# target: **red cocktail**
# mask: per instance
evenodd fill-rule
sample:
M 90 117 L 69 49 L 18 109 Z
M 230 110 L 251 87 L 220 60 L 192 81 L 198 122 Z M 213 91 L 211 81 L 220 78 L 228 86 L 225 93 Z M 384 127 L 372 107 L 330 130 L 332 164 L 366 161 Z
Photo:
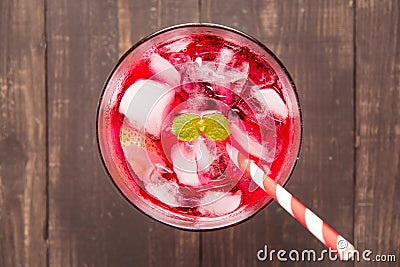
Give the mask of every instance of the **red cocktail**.
M 213 229 L 238 223 L 259 211 L 272 199 L 232 163 L 227 152 L 227 144 L 237 148 L 241 153 L 256 161 L 261 168 L 281 185 L 287 181 L 296 161 L 301 141 L 301 119 L 299 105 L 292 80 L 279 60 L 262 44 L 242 33 L 222 26 L 206 24 L 191 24 L 177 26 L 160 31 L 139 42 L 123 56 L 106 82 L 99 105 L 97 124 L 99 146 L 104 163 L 113 181 L 124 196 L 141 211 L 162 222 L 185 229 Z

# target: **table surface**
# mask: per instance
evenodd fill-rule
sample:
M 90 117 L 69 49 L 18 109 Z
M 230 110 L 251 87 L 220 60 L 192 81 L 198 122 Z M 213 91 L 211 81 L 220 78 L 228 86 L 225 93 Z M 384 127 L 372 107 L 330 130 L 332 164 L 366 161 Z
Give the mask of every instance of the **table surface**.
M 187 22 L 213 22 L 227 25 L 245 31 L 263 42 L 283 60 L 297 85 L 304 116 L 304 139 L 300 161 L 287 188 L 331 225 L 354 243 L 359 250 L 370 249 L 375 254 L 393 254 L 397 256 L 397 263 L 374 263 L 373 266 L 400 266 L 400 54 L 399 1 L 383 0 L 324 1 L 310 0 L 295 1 L 267 0 L 258 1 L 166 0 L 105 0 L 91 1 L 1 0 L 0 5 L 0 220 L 0 266 L 264 266 L 272 262 L 259 262 L 255 254 L 266 245 L 270 250 L 311 249 L 321 251 L 324 247 L 275 203 L 244 223 L 227 229 L 209 232 L 188 232 L 169 227 L 150 219 L 128 205 L 113 187 L 104 171 L 98 154 L 95 135 L 95 116 L 97 103 L 104 81 L 121 54 L 145 35 L 169 25 Z M 332 262 L 326 259 L 322 266 L 372 266 L 366 262 L 350 263 Z M 273 266 L 311 266 L 310 262 L 280 262 L 275 258 Z

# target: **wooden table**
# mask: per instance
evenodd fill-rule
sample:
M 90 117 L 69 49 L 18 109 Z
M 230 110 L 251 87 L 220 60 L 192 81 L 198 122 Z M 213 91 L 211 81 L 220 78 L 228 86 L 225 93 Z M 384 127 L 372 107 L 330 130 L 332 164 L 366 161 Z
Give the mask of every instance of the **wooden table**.
M 224 24 L 244 31 L 261 40 L 277 54 L 287 66 L 297 85 L 304 116 L 304 140 L 300 162 L 287 188 L 296 195 L 353 242 L 359 250 L 370 249 L 374 254 L 396 254 L 397 263 L 342 263 L 325 261 L 314 266 L 400 266 L 400 30 L 399 1 L 391 0 L 318 1 L 314 0 L 290 1 L 273 0 L 253 1 L 171 0 L 119 1 L 107 0 L 90 1 L 0 0 L 0 7 L 0 227 L 0 266 L 266 266 L 272 263 L 257 261 L 256 253 L 266 245 L 271 249 L 314 249 L 320 252 L 324 247 L 278 206 L 274 203 L 249 221 L 224 230 L 200 233 L 177 230 L 150 219 L 128 205 L 112 186 L 101 165 L 95 138 L 95 117 L 97 101 L 104 81 L 121 54 L 142 37 L 165 26 L 186 22 L 212 22 Z M 274 258 L 273 266 L 311 266 L 310 262 L 283 263 Z

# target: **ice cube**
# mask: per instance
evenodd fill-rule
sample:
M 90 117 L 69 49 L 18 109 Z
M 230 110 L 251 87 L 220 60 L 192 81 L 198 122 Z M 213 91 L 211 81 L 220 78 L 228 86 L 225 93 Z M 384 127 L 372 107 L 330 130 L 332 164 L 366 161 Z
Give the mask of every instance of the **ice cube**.
M 171 149 L 171 160 L 173 164 L 175 172 L 179 181 L 183 184 L 196 187 L 204 183 L 209 182 L 203 177 L 200 178 L 198 173 L 207 168 L 211 165 L 215 158 L 216 154 L 216 148 L 214 142 L 208 139 L 200 137 L 190 143 L 186 142 L 180 142 L 174 145 Z
M 185 142 L 180 142 L 171 147 L 171 159 L 173 166 L 174 172 L 175 172 L 180 183 L 191 186 L 196 187 L 202 184 L 201 183 L 197 171 L 198 167 L 197 166 L 195 152 L 189 148 L 189 144 Z
M 242 84 L 247 80 L 248 76 L 246 72 L 242 72 L 232 68 L 225 68 L 225 70 L 222 75 L 223 75 L 226 80 L 232 83 Z
M 249 154 L 257 158 L 260 158 L 263 154 L 263 146 L 257 141 L 252 137 L 250 136 L 236 124 L 231 124 L 231 135 L 233 140 L 234 146 L 239 147 L 242 149 L 242 154 L 244 150 L 245 154 L 245 155 Z
M 226 48 L 222 48 L 219 55 L 216 59 L 216 63 L 218 63 L 218 67 L 217 71 L 223 74 L 231 84 L 231 88 L 235 93 L 239 94 L 243 89 L 248 79 L 249 67 L 249 62 L 245 61 L 238 61 L 235 57 L 235 52 L 231 49 Z
M 173 53 L 169 55 L 168 59 L 171 64 L 173 64 L 178 71 L 178 72 L 182 72 L 184 66 L 181 65 L 183 64 L 192 62 L 191 59 L 190 55 L 189 55 L 185 53 L 177 52 L 178 53 Z
M 177 65 L 182 77 L 181 82 L 182 80 L 181 89 L 190 97 L 195 97 L 199 96 L 212 97 L 216 96 L 229 105 L 232 104 L 233 93 L 238 94 L 242 92 L 246 86 L 248 79 L 248 63 L 245 62 L 237 68 L 233 68 L 227 65 L 216 62 L 203 61 L 201 57 L 197 57 L 195 62 L 191 62 L 180 65 Z M 199 85 L 200 81 L 204 85 Z M 221 90 L 220 88 L 225 88 Z
M 242 195 L 241 191 L 237 191 L 235 194 L 229 193 L 224 193 L 216 191 L 207 191 L 205 195 L 201 201 L 201 204 L 198 209 L 202 214 L 207 215 L 216 216 L 220 216 L 228 214 L 232 212 L 238 208 L 240 204 Z
M 288 114 L 288 110 L 285 104 L 279 95 L 275 90 L 271 89 L 261 89 L 260 92 L 264 98 L 268 106 L 268 107 L 274 116 L 279 120 L 283 120 L 287 118 Z
M 196 58 L 196 62 L 191 64 L 186 64 L 186 68 L 185 79 L 194 82 L 204 82 L 215 83 L 225 85 L 229 83 L 234 83 L 246 81 L 248 77 L 248 63 L 246 64 L 244 63 L 240 70 L 226 65 L 215 62 L 203 61 L 202 62 L 200 57 L 198 61 Z
M 237 105 L 240 110 L 246 114 L 256 123 L 261 123 L 262 121 L 263 126 L 268 128 L 275 129 L 274 117 L 270 108 L 266 100 L 258 86 L 254 86 L 249 86 L 242 92 L 241 97 L 242 97 L 241 101 L 238 101 Z
M 127 89 L 121 100 L 119 109 L 120 113 L 124 114 L 125 116 L 134 127 L 140 130 L 145 130 L 149 133 L 157 137 L 160 137 L 161 126 L 166 116 L 171 108 L 171 105 L 174 100 L 175 94 L 174 90 L 165 84 L 150 80 L 138 80 Z
M 235 53 L 233 50 L 226 48 L 222 48 L 216 60 L 216 62 L 220 63 L 221 65 L 225 65 L 231 62 Z
M 201 75 L 198 79 L 205 81 L 218 84 L 231 90 L 237 94 L 241 93 L 248 79 L 248 63 L 246 62 L 241 67 L 242 69 L 233 68 L 227 65 L 221 64 L 212 63 L 204 64 L 200 69 L 198 74 Z
M 210 166 L 215 159 L 217 155 L 216 154 L 216 149 L 215 142 L 212 141 L 206 138 L 200 137 L 195 140 L 194 141 L 194 150 L 196 154 L 196 158 L 197 168 L 198 172 L 204 170 Z
M 200 67 L 197 62 L 191 62 L 178 66 L 178 67 L 182 75 L 182 81 L 181 86 L 177 88 L 181 90 L 182 90 L 181 94 L 186 96 L 184 97 L 187 98 L 191 99 L 196 98 L 200 96 L 206 97 L 210 97 L 212 92 L 203 84 L 198 83 L 197 75 L 199 71 Z
M 200 206 L 205 206 L 210 204 L 222 198 L 223 196 L 228 194 L 228 192 L 218 191 L 206 191 L 202 199 L 200 201 Z
M 202 63 L 203 61 L 201 57 L 196 57 L 195 62 L 200 66 L 202 66 Z
M 225 68 L 225 75 L 229 77 L 229 80 L 231 84 L 231 88 L 234 93 L 239 94 L 246 88 L 246 86 L 248 80 L 248 76 L 249 66 L 248 62 L 243 62 L 240 68 Z
M 221 73 L 217 71 L 218 69 L 218 64 L 217 64 L 213 62 L 202 62 L 204 63 L 200 64 L 198 70 L 197 68 L 197 72 L 192 74 L 192 77 L 197 81 L 213 83 L 217 83 L 225 80 Z
M 153 71 L 154 75 L 152 78 L 165 83 L 169 84 L 169 85 L 174 87 L 180 84 L 181 80 L 181 76 L 180 74 L 176 69 L 170 62 L 159 55 L 157 54 L 152 54 L 150 57 L 150 63 L 149 65 L 151 70 Z
M 146 191 L 162 202 L 170 206 L 174 207 L 178 207 L 182 205 L 179 200 L 180 193 L 179 190 L 179 186 L 174 182 L 164 181 L 166 182 L 158 183 L 160 184 L 154 183 L 150 183 L 145 186 Z
M 268 107 L 266 103 L 265 99 L 262 94 L 261 94 L 258 86 L 249 86 L 243 91 L 241 95 L 242 99 L 244 109 L 250 109 L 248 113 L 248 110 L 242 110 L 246 113 L 249 114 L 253 113 L 257 120 L 261 121 L 265 118 L 266 114 L 268 111 Z
M 183 38 L 164 46 L 168 53 L 175 52 L 180 52 L 186 49 L 189 44 L 190 44 L 192 40 L 189 38 Z

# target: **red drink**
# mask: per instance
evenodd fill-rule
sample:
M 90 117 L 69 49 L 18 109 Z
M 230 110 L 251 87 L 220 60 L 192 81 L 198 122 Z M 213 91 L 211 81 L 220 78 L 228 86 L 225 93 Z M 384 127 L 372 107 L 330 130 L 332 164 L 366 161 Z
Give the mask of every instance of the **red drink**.
M 301 124 L 298 103 L 291 79 L 271 52 L 254 40 L 233 30 L 213 25 L 185 25 L 168 29 L 146 39 L 125 55 L 108 80 L 99 108 L 98 127 L 99 144 L 105 164 L 113 180 L 126 198 L 140 209 L 154 218 L 171 225 L 189 229 L 207 229 L 225 226 L 244 220 L 265 206 L 271 198 L 233 164 L 226 150 L 227 143 L 237 148 L 251 159 L 256 160 L 262 169 L 281 184 L 287 180 L 294 165 L 300 147 Z

